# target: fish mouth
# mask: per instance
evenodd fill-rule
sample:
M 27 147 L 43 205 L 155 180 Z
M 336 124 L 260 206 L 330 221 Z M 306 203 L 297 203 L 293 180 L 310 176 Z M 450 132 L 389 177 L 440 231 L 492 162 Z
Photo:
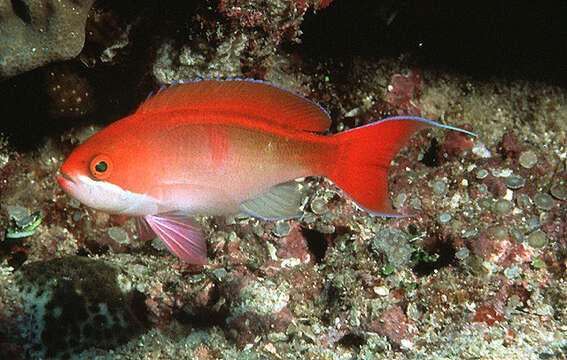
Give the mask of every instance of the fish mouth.
M 69 187 L 70 186 L 75 184 L 75 180 L 70 176 L 65 173 L 63 173 L 61 172 L 57 179 L 58 182 L 61 187 L 64 188 L 64 189 Z

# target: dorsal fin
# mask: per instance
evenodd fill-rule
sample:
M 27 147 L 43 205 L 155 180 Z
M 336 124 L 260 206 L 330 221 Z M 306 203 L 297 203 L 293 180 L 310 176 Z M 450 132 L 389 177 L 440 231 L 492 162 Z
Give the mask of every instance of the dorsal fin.
M 193 110 L 223 112 L 232 112 L 249 115 L 255 119 L 282 126 L 309 131 L 320 132 L 327 130 L 331 122 L 329 115 L 321 106 L 303 97 L 292 92 L 262 81 L 247 79 L 228 79 L 226 80 L 201 80 L 173 85 L 161 90 L 141 104 L 136 113 L 143 114 L 150 114 L 155 112 Z

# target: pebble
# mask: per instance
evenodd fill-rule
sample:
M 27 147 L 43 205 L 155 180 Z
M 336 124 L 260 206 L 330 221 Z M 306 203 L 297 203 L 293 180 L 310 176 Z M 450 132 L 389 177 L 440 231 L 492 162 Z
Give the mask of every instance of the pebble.
M 262 238 L 264 234 L 264 228 L 258 224 L 253 227 L 253 233 L 260 238 Z
M 250 220 L 250 215 L 246 214 L 248 213 L 241 212 L 241 213 L 235 215 L 234 218 L 235 222 L 237 222 L 241 224 L 248 222 L 249 218 Z
M 551 195 L 550 195 L 546 193 L 537 193 L 534 197 L 534 202 L 537 208 L 541 210 L 550 210 L 552 209 L 554 205 L 554 201 Z
M 522 167 L 529 169 L 533 167 L 537 162 L 538 161 L 537 156 L 534 151 L 530 150 L 529 150 L 522 152 L 519 157 L 519 162 Z
M 542 248 L 546 246 L 548 242 L 547 236 L 546 236 L 545 232 L 544 232 L 540 230 L 537 230 L 528 235 L 527 240 L 528 244 L 534 248 Z
M 416 210 L 420 210 L 421 208 L 421 200 L 417 198 L 412 198 L 410 201 L 410 205 L 412 209 Z
M 283 237 L 289 235 L 290 231 L 291 231 L 291 227 L 289 223 L 284 221 L 277 221 L 272 231 L 273 234 L 278 237 Z
M 523 236 L 522 234 L 517 228 L 513 227 L 510 230 L 511 235 L 514 237 L 515 241 L 519 243 L 523 242 Z
M 507 168 L 501 169 L 497 168 L 492 170 L 492 175 L 496 177 L 501 177 L 505 178 L 510 176 L 514 173 L 513 172 L 511 169 Z
M 414 302 L 412 302 L 408 304 L 406 312 L 407 316 L 410 320 L 417 321 L 420 319 L 422 314 L 419 308 L 419 307 L 423 305 L 420 304 L 419 306 Z
M 465 259 L 470 255 L 470 251 L 468 248 L 464 247 L 463 247 L 455 253 L 455 257 L 460 260 L 464 260 Z
M 502 216 L 506 216 L 507 215 L 512 211 L 514 206 L 513 206 L 512 202 L 509 201 L 504 199 L 498 199 L 494 205 L 494 208 L 497 213 Z
M 72 218 L 73 222 L 77 222 L 83 217 L 83 213 L 81 211 L 77 210 L 73 212 Z
M 460 207 L 460 202 L 461 204 L 462 197 L 461 193 L 458 193 L 458 192 L 454 194 L 450 201 L 450 204 L 452 208 L 456 208 Z
M 319 223 L 318 223 L 316 227 L 316 229 L 320 232 L 324 234 L 331 234 L 335 232 L 335 226 L 331 224 Z
M 328 211 L 327 202 L 325 199 L 319 197 L 312 200 L 310 205 L 313 212 L 314 213 L 318 215 L 324 214 Z
M 485 179 L 489 174 L 488 170 L 484 169 L 479 169 L 476 174 L 476 178 L 480 180 Z
M 482 198 L 478 201 L 478 206 L 483 210 L 488 210 L 493 208 L 493 204 L 492 200 L 486 197 Z
M 439 179 L 433 181 L 431 185 L 432 187 L 432 191 L 434 195 L 441 196 L 445 195 L 447 193 L 448 187 L 447 183 L 443 180 Z
M 513 265 L 509 267 L 504 270 L 504 274 L 507 278 L 512 279 L 516 278 L 521 274 L 521 270 L 516 264 Z
M 540 226 L 539 219 L 537 216 L 531 216 L 526 220 L 526 224 L 529 231 L 532 231 L 536 229 Z
M 376 294 L 382 296 L 386 296 L 389 294 L 389 290 L 387 287 L 383 286 L 375 286 L 373 289 Z
M 556 182 L 552 187 L 550 191 L 552 196 L 559 200 L 567 200 L 567 184 L 560 182 Z
M 439 222 L 444 223 L 448 223 L 452 218 L 451 214 L 447 213 L 441 213 L 439 216 Z
M 18 222 L 30 216 L 30 210 L 26 208 L 22 207 L 18 205 L 6 205 L 5 208 L 8 214 L 8 217 Z
M 397 209 L 399 209 L 403 207 L 407 199 L 407 195 L 404 193 L 399 193 L 393 200 L 393 207 Z
M 512 201 L 514 197 L 514 192 L 510 189 L 506 189 L 506 192 L 502 198 L 508 200 L 508 201 Z
M 474 236 L 478 235 L 478 230 L 476 229 L 468 229 L 470 230 L 466 230 L 463 235 L 464 238 L 472 238 Z
M 490 228 L 490 232 L 495 240 L 504 240 L 507 238 L 508 234 L 508 233 L 507 229 L 503 226 L 501 226 L 497 225 Z
M 163 241 L 162 241 L 157 237 L 151 241 L 151 246 L 155 249 L 160 251 L 164 251 L 167 249 Z
M 488 190 L 488 186 L 485 184 L 479 184 L 477 185 L 477 189 L 479 193 L 480 194 L 486 194 Z
M 516 199 L 516 202 L 519 207 L 521 207 L 526 208 L 531 206 L 532 204 L 532 199 L 526 194 L 519 194 Z
M 485 144 L 479 142 L 478 144 L 475 140 L 475 145 L 473 148 L 472 152 L 476 155 L 482 158 L 490 158 L 491 156 L 491 154 L 489 150 L 487 149 Z
M 191 275 L 190 275 L 184 278 L 191 284 L 198 284 L 203 282 L 208 276 L 203 273 L 197 273 L 199 274 Z
M 525 179 L 522 177 L 518 175 L 513 174 L 505 178 L 505 182 L 506 186 L 510 189 L 515 190 L 522 188 L 525 184 Z
M 284 333 L 280 332 L 276 332 L 272 333 L 268 333 L 267 337 L 270 342 L 285 342 L 288 340 L 288 336 Z
M 269 255 L 271 260 L 276 261 L 278 260 L 277 251 L 276 247 L 270 242 L 266 242 L 265 245 L 266 246 L 268 251 L 267 251 Z
M 72 198 L 68 201 L 68 205 L 73 208 L 78 209 L 80 206 L 81 205 L 79 201 L 73 198 Z
M 217 282 L 222 282 L 228 273 L 225 269 L 221 268 L 217 268 L 219 269 L 212 270 L 211 273 L 214 277 Z
M 130 239 L 128 234 L 123 228 L 119 227 L 110 227 L 107 232 L 110 238 L 114 241 L 120 244 L 124 244 L 128 243 Z

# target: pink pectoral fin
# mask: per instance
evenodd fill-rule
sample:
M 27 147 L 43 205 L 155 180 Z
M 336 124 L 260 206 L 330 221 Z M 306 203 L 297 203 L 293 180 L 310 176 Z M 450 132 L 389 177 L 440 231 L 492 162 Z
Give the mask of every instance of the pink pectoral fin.
M 136 217 L 135 219 L 135 223 L 138 236 L 138 240 L 139 239 L 143 241 L 147 241 L 152 240 L 157 236 L 149 225 L 147 221 L 143 220 L 145 219 L 141 217 Z
M 188 263 L 195 264 L 207 264 L 207 249 L 205 240 L 198 224 L 186 216 L 175 213 L 166 213 L 155 215 L 147 215 L 144 218 L 155 233 L 163 242 L 171 253 Z

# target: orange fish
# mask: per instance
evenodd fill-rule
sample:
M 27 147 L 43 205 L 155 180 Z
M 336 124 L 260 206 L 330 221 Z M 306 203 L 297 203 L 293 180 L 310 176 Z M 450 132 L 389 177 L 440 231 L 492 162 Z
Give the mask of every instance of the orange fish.
M 57 181 L 68 194 L 90 207 L 110 213 L 137 217 L 138 232 L 141 238 L 150 239 L 157 235 L 171 252 L 186 262 L 198 264 L 207 264 L 206 242 L 197 224 L 187 216 L 192 214 L 224 215 L 242 212 L 265 219 L 284 219 L 300 216 L 299 206 L 302 194 L 298 191 L 294 179 L 312 175 L 326 176 L 348 194 L 358 205 L 372 213 L 395 216 L 388 195 L 388 169 L 394 156 L 415 132 L 427 126 L 439 126 L 475 135 L 466 131 L 416 117 L 394 117 L 331 136 L 319 135 L 330 127 L 331 121 L 327 112 L 314 102 L 281 88 L 256 80 L 203 80 L 173 85 L 148 98 L 134 114 L 116 122 L 94 135 L 73 151 L 62 167 Z

